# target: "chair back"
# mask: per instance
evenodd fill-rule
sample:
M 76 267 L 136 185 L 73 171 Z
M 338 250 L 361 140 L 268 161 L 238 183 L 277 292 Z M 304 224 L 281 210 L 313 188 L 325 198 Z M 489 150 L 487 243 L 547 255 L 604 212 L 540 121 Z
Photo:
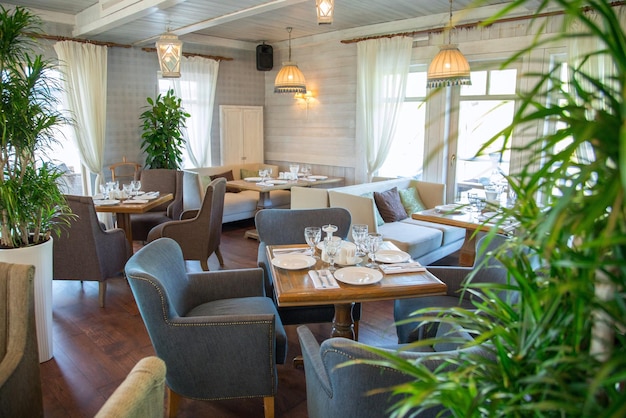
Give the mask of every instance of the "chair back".
M 303 209 L 264 209 L 256 213 L 255 218 L 255 222 L 259 237 L 259 241 L 269 245 L 298 244 L 306 243 L 304 232 L 305 227 L 310 226 L 317 226 L 321 227 L 328 224 L 336 225 L 339 229 L 332 235 L 341 236 L 344 240 L 347 236 L 350 228 L 351 218 L 349 211 L 343 208 L 335 207 L 333 208 Z
M 164 211 L 168 211 L 167 216 L 174 220 L 179 219 L 182 212 L 183 204 L 182 200 L 183 192 L 183 178 L 184 176 L 182 171 L 167 169 L 143 169 L 140 174 L 141 190 L 146 192 L 153 191 L 157 191 L 163 194 L 172 193 L 174 197 L 173 201 L 164 203 L 150 210 L 155 212 Z
M 182 252 L 177 242 L 169 238 L 161 238 L 148 244 L 135 253 L 126 264 L 125 270 L 130 286 L 151 338 L 154 332 L 158 331 L 169 318 L 183 316 L 192 308 L 187 292 L 188 277 Z
M 130 181 L 139 179 L 140 172 L 141 166 L 139 163 L 126 161 L 126 157 L 123 157 L 121 162 L 117 162 L 110 165 L 111 175 L 112 181 L 120 181 L 120 186 L 125 183 L 130 183 Z
M 221 241 L 222 225 L 226 184 L 226 179 L 222 178 L 218 178 L 210 182 L 205 193 L 211 195 L 210 202 L 210 207 L 208 215 L 209 220 L 208 231 L 208 238 L 206 254 L 210 255 L 218 249 Z

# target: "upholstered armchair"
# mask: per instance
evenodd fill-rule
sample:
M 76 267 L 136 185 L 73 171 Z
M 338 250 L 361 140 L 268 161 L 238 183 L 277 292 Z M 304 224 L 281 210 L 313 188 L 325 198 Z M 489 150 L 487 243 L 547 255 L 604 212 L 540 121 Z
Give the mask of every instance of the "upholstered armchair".
M 165 375 L 166 371 L 165 363 L 157 357 L 151 356 L 142 359 L 135 365 L 126 378 L 108 399 L 95 416 L 95 418 L 163 418 L 164 414 Z
M 394 316 L 399 343 L 409 343 L 416 340 L 431 336 L 429 332 L 425 327 L 421 327 L 419 322 L 406 321 L 415 311 L 429 307 L 441 308 L 442 310 L 457 306 L 468 309 L 473 308 L 471 292 L 462 292 L 466 279 L 477 267 L 481 269 L 473 278 L 471 283 L 488 283 L 507 284 L 507 272 L 499 261 L 490 254 L 503 244 L 507 237 L 503 235 L 496 235 L 492 237 L 485 235 L 476 241 L 477 256 L 473 266 L 469 267 L 449 266 L 428 266 L 428 271 L 447 284 L 447 291 L 446 295 L 404 299 L 399 299 L 394 302 Z M 499 296 L 513 298 L 514 294 L 506 294 L 502 292 Z M 491 239 L 486 247 L 487 239 Z
M 53 249 L 53 279 L 61 280 L 99 281 L 99 302 L 101 307 L 105 307 L 106 285 L 107 278 L 122 277 L 124 266 L 131 254 L 132 250 L 123 230 L 117 228 L 105 230 L 97 217 L 92 198 L 87 196 L 66 195 L 66 200 L 75 217 L 71 217 L 69 227 L 63 229 L 54 242 Z
M 133 240 L 142 241 L 146 241 L 149 233 L 152 228 L 162 223 L 179 219 L 183 211 L 183 171 L 165 169 L 145 169 L 140 172 L 141 190 L 146 191 L 157 191 L 161 194 L 173 193 L 173 200 L 158 206 L 145 213 L 137 214 L 130 215 Z
M 265 271 L 265 289 L 268 296 L 275 299 L 273 280 L 270 265 L 266 253 L 266 245 L 305 244 L 304 228 L 308 226 L 322 226 L 326 224 L 335 224 L 339 229 L 333 234 L 346 239 L 351 223 L 350 213 L 346 209 L 340 208 L 320 208 L 318 209 L 266 209 L 258 211 L 255 217 L 255 222 L 260 241 L 257 260 L 259 266 Z M 284 325 L 332 322 L 334 315 L 334 305 L 318 305 L 316 306 L 294 307 L 279 307 L 278 311 Z M 361 311 L 361 304 L 354 304 L 352 313 L 355 325 L 355 336 L 358 337 L 358 323 Z
M 264 294 L 262 269 L 225 270 L 187 274 L 182 252 L 177 242 L 169 238 L 161 238 L 148 244 L 133 255 L 126 265 L 126 274 L 140 312 L 157 355 L 166 362 L 166 381 L 169 392 L 169 413 L 174 416 L 180 396 L 201 400 L 264 397 L 265 417 L 274 416 L 274 398 L 277 388 L 276 363 L 284 363 L 287 349 L 286 334 L 274 305 Z
M 42 385 L 41 384 L 35 319 L 33 290 L 34 266 L 5 263 L 0 263 L 0 416 L 7 417 L 43 417 Z
M 314 336 L 306 326 L 299 326 L 297 331 L 303 355 L 306 385 L 308 418 L 340 417 L 345 418 L 377 418 L 390 416 L 389 409 L 394 403 L 402 400 L 401 395 L 392 395 L 391 391 L 369 392 L 378 389 L 386 389 L 415 379 L 396 370 L 376 365 L 364 364 L 355 364 L 339 367 L 347 362 L 357 360 L 383 360 L 383 357 L 368 350 L 368 345 L 344 338 L 330 338 L 319 344 Z M 462 348 L 463 341 L 469 341 L 472 337 L 461 330 L 453 329 L 449 324 L 441 324 L 436 337 L 448 339 L 432 346 L 424 346 L 410 350 L 405 346 L 402 351 L 396 351 L 403 346 L 379 348 L 388 353 L 395 353 L 400 357 L 408 361 L 421 361 L 430 371 L 440 366 L 446 359 L 456 360 L 462 353 L 471 354 L 490 355 L 488 351 L 477 345 Z M 406 416 L 425 418 L 436 417 L 441 408 L 432 408 L 417 415 L 415 409 Z
M 186 210 L 181 216 L 181 220 L 169 221 L 156 226 L 150 232 L 147 239 L 149 243 L 161 237 L 168 237 L 174 239 L 181 247 L 185 260 L 199 260 L 203 271 L 209 271 L 208 258 L 215 252 L 221 267 L 224 263 L 219 247 L 222 229 L 222 220 L 226 182 L 225 178 L 219 178 L 212 181 L 207 187 L 200 210 Z

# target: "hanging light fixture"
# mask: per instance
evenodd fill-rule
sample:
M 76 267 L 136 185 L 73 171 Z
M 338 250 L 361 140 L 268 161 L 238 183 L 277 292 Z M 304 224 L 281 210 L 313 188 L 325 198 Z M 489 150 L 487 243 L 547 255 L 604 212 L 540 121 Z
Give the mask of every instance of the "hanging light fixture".
M 470 67 L 467 60 L 455 44 L 451 44 L 452 20 L 452 0 L 450 0 L 450 9 L 448 31 L 448 43 L 444 45 L 440 46 L 440 51 L 434 58 L 429 66 L 427 76 L 427 88 L 434 88 L 443 86 L 462 85 L 471 85 L 470 72 Z
M 306 93 L 306 84 L 305 77 L 299 69 L 296 63 L 291 61 L 291 34 L 292 28 L 287 26 L 287 30 L 289 34 L 289 59 L 287 62 L 283 62 L 283 66 L 275 78 L 275 82 L 274 93 Z
M 156 48 L 162 77 L 171 78 L 180 78 L 180 65 L 182 54 L 182 48 L 183 42 L 178 39 L 177 35 L 168 31 L 162 35 L 156 43 Z
M 332 24 L 333 20 L 334 6 L 334 0 L 316 0 L 317 22 L 319 25 L 324 24 Z

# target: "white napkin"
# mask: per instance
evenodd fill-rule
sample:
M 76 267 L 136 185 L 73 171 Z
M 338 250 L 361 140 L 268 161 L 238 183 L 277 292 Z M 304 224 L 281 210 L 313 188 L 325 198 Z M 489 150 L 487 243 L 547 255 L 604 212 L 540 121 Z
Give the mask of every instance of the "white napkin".
M 381 264 L 380 269 L 386 274 L 399 274 L 413 272 L 422 272 L 426 271 L 426 268 L 422 266 L 419 262 L 411 262 L 407 263 L 403 263 Z
M 338 288 L 339 286 L 337 282 L 330 272 L 328 275 L 321 273 L 328 270 L 322 270 L 318 271 L 314 270 L 310 270 L 308 273 L 316 289 L 325 289 Z
M 157 192 L 146 192 L 143 197 L 147 199 L 154 199 L 159 197 L 160 194 L 157 190 Z
M 136 199 L 130 199 L 125 201 L 125 203 L 134 204 L 144 204 L 149 202 L 149 200 L 145 199 L 138 199 L 134 198 Z

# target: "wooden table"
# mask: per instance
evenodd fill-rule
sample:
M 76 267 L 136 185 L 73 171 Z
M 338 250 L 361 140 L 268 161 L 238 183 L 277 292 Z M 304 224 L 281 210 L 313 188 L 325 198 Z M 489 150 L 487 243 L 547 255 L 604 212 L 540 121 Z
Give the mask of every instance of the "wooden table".
M 495 224 L 485 223 L 477 218 L 477 215 L 470 213 L 451 213 L 439 212 L 435 209 L 429 209 L 413 213 L 412 218 L 418 220 L 465 228 L 466 228 L 465 239 L 459 253 L 459 266 L 473 266 L 476 254 L 476 231 L 489 231 L 495 227 Z M 498 226 L 498 233 L 507 234 L 513 232 L 518 225 L 518 222 L 508 222 Z
M 419 272 L 384 275 L 382 280 L 377 283 L 369 285 L 349 285 L 338 281 L 340 288 L 317 289 L 308 274 L 309 269 L 295 270 L 288 270 L 276 267 L 270 261 L 270 265 L 274 280 L 274 286 L 277 302 L 280 307 L 332 304 L 335 308 L 331 337 L 343 337 L 354 339 L 354 322 L 351 314 L 354 303 L 372 301 L 419 297 L 446 294 L 447 285 L 428 272 Z M 273 258 L 273 249 L 290 247 L 297 248 L 309 248 L 305 245 L 269 245 L 266 250 L 269 261 Z M 319 269 L 327 267 L 326 263 L 318 260 L 316 265 L 310 269 Z
M 168 193 L 159 196 L 158 198 L 151 200 L 146 203 L 124 203 L 124 202 L 113 205 L 95 205 L 95 209 L 97 212 L 110 213 L 115 213 L 116 215 L 117 226 L 125 231 L 126 237 L 132 248 L 132 231 L 130 219 L 130 215 L 144 213 L 166 202 L 173 200 L 173 193 Z
M 259 198 L 257 206 L 258 209 L 270 208 L 272 206 L 270 198 L 270 192 L 277 190 L 290 190 L 293 186 L 306 187 L 314 187 L 320 185 L 335 184 L 343 181 L 345 178 L 337 177 L 329 177 L 325 179 L 309 180 L 300 177 L 297 181 L 279 180 L 282 184 L 275 184 L 271 183 L 272 179 L 268 180 L 267 184 L 263 184 L 255 182 L 243 180 L 227 181 L 228 186 L 237 188 L 241 190 L 250 190 L 259 192 Z

